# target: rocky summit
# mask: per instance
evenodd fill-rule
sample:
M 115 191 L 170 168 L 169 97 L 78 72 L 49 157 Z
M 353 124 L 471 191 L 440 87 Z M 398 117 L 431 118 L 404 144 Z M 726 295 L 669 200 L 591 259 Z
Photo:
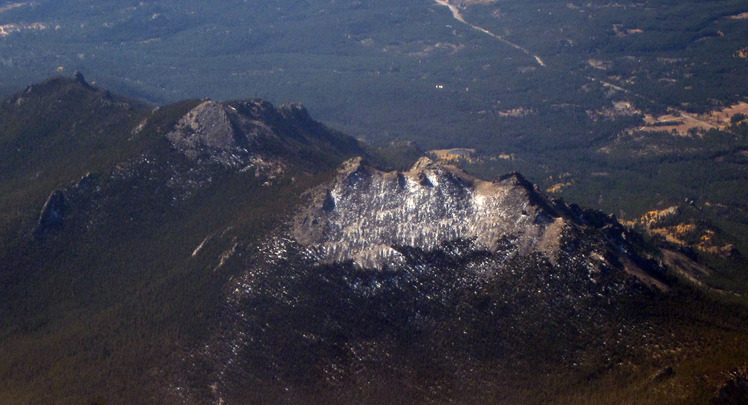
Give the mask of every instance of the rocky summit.
M 404 258 L 395 247 L 404 246 L 427 250 L 435 249 L 443 243 L 458 240 L 470 240 L 477 249 L 494 252 L 504 248 L 508 254 L 528 255 L 532 252 L 545 255 L 552 261 L 556 261 L 563 237 L 573 227 L 579 226 L 580 217 L 573 217 L 570 207 L 560 202 L 551 201 L 519 174 L 511 174 L 491 182 L 472 177 L 454 166 L 423 157 L 405 172 L 384 172 L 376 169 L 359 157 L 345 162 L 338 170 L 335 180 L 313 192 L 311 205 L 296 216 L 292 233 L 295 240 L 312 250 L 321 261 L 330 262 L 351 260 L 359 266 L 377 268 L 402 264 Z M 600 259 L 595 268 L 605 263 L 602 251 L 591 255 Z M 613 218 L 606 225 L 621 228 Z
M 534 251 L 547 252 L 551 257 L 558 246 L 561 231 L 564 226 L 563 218 L 555 218 L 555 211 L 544 210 L 540 204 L 548 206 L 521 177 L 513 175 L 496 182 L 483 181 L 468 175 L 453 166 L 434 162 L 425 156 L 405 172 L 382 172 L 364 163 L 360 157 L 342 164 L 334 183 L 316 198 L 312 207 L 297 217 L 293 235 L 300 243 L 317 251 L 321 260 L 328 261 L 352 260 L 362 267 L 377 267 L 402 263 L 402 257 L 392 246 L 407 246 L 430 250 L 445 242 L 460 239 L 472 240 L 478 248 L 496 252 L 501 242 L 510 243 L 516 251 L 524 254 Z

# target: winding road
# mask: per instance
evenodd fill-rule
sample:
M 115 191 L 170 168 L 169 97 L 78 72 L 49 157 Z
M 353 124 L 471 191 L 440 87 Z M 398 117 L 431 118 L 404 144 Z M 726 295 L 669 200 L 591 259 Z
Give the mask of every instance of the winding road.
M 467 22 L 461 14 L 458 8 L 447 1 L 449 0 L 433 0 L 439 4 L 448 7 L 452 13 L 454 19 L 474 29 L 492 37 L 493 38 L 522 52 L 529 56 L 533 57 L 542 68 L 546 66 L 540 57 L 534 54 L 527 49 L 500 36 L 482 27 Z
M 529 56 L 534 58 L 538 65 L 542 67 L 547 67 L 539 56 L 534 54 L 529 50 L 498 35 L 482 27 L 470 23 L 465 20 L 457 6 L 451 4 L 449 0 L 434 0 L 437 4 L 445 6 L 449 8 L 455 20 L 489 36 L 507 45 L 520 51 Z M 688 120 L 699 123 L 704 128 L 711 129 L 716 127 L 710 123 L 700 119 L 682 110 L 671 107 L 669 111 L 678 114 Z M 630 94 L 634 96 L 654 103 L 655 101 L 629 90 L 611 83 L 591 77 L 587 77 L 588 80 L 600 83 L 605 86 Z

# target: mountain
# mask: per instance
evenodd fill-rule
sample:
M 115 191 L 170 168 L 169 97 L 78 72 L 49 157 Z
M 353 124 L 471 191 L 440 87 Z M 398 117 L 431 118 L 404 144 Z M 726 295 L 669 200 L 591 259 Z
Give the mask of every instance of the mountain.
M 698 228 L 673 249 L 689 249 L 693 259 L 716 269 L 698 280 L 716 288 L 745 293 L 748 282 L 748 120 L 748 81 L 745 76 L 748 30 L 745 0 L 617 0 L 514 2 L 506 0 L 464 1 L 442 0 L 343 2 L 326 0 L 238 1 L 216 0 L 209 5 L 195 0 L 110 1 L 40 0 L 10 2 L 0 7 L 0 97 L 53 74 L 84 71 L 90 82 L 124 95 L 162 105 L 204 96 L 224 100 L 256 95 L 279 104 L 299 101 L 325 124 L 381 148 L 393 141 L 416 141 L 425 151 L 472 150 L 469 159 L 455 155 L 463 167 L 487 180 L 517 170 L 551 195 L 616 215 L 621 220 L 635 222 L 648 213 L 678 206 L 683 215 L 681 224 Z M 712 247 L 699 242 L 706 229 L 715 233 Z M 640 226 L 640 230 L 656 238 L 659 234 Z
M 230 222 L 244 239 L 268 230 L 293 205 L 298 193 L 343 160 L 363 152 L 358 142 L 313 122 L 300 106 L 276 107 L 259 100 L 218 103 L 196 99 L 160 108 L 110 95 L 78 78 L 54 78 L 36 85 L 3 101 L 2 161 L 13 171 L 3 173 L 4 204 L 0 264 L 5 358 L 3 374 L 8 385 L 2 402 L 23 402 L 10 387 L 17 378 L 35 378 L 34 398 L 44 403 L 71 396 L 70 403 L 93 399 L 102 386 L 126 386 L 132 403 L 151 401 L 134 384 L 151 388 L 148 356 L 165 360 L 181 336 L 199 336 L 226 275 L 190 271 L 198 265 L 187 259 L 205 235 Z M 88 345 L 97 335 L 114 338 L 91 353 Z M 76 375 L 53 372 L 54 366 L 82 371 Z M 216 134 L 229 135 L 232 141 L 220 143 Z M 132 381 L 119 372 L 126 369 L 128 375 L 143 377 Z M 31 337 L 40 334 L 49 338 L 41 342 Z M 18 362 L 29 365 L 19 375 Z M 54 388 L 54 384 L 70 387 L 70 391 Z M 148 327 L 130 329 L 146 321 Z M 122 102 L 113 106 L 110 97 Z
M 242 240 L 223 253 L 219 266 L 233 260 L 244 269 L 227 287 L 227 311 L 217 334 L 203 352 L 187 361 L 200 360 L 199 372 L 211 369 L 212 400 L 240 403 L 249 399 L 298 402 L 337 401 L 352 402 L 477 401 L 515 398 L 492 380 L 499 375 L 526 372 L 527 344 L 544 353 L 547 367 L 556 362 L 580 361 L 593 350 L 581 354 L 573 348 L 579 336 L 605 336 L 620 305 L 632 296 L 649 299 L 669 290 L 666 270 L 636 254 L 626 230 L 611 217 L 549 200 L 517 173 L 491 183 L 477 179 L 454 167 L 422 158 L 405 172 L 383 172 L 356 158 L 343 163 L 332 180 L 311 190 L 287 227 L 281 227 L 258 246 Z M 402 388 L 395 394 L 386 388 L 400 379 Z M 587 337 L 588 344 L 604 345 L 603 341 Z M 628 332 L 612 332 L 628 339 Z M 511 362 L 511 370 L 500 363 Z
M 401 403 L 488 402 L 499 403 L 638 402 L 677 403 L 742 398 L 740 369 L 748 360 L 745 299 L 692 281 L 705 267 L 677 249 L 663 249 L 609 215 L 551 198 L 517 172 L 485 181 L 449 163 L 415 155 L 413 145 L 395 145 L 388 149 L 373 148 L 314 121 L 300 104 L 276 107 L 263 100 L 190 100 L 159 107 L 117 96 L 91 85 L 81 76 L 51 78 L 3 100 L 0 111 L 3 195 L 2 250 L 0 254 L 0 403 L 330 403 Z

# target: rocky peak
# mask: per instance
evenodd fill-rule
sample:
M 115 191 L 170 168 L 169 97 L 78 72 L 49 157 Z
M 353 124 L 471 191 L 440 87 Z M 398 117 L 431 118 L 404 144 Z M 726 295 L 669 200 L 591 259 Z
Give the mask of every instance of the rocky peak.
M 175 148 L 184 151 L 195 150 L 199 145 L 220 150 L 229 150 L 239 148 L 240 139 L 234 128 L 224 105 L 207 99 L 194 108 L 181 118 L 172 131 L 168 133 L 167 137 Z
M 307 110 L 304 106 L 298 103 L 292 103 L 290 104 L 281 106 L 279 109 L 280 114 L 285 118 L 289 120 L 300 122 L 308 122 L 313 121 Z
M 129 111 L 139 110 L 147 108 L 146 103 L 117 96 L 113 96 L 110 92 L 90 84 L 81 73 L 77 72 L 73 77 L 58 76 L 49 78 L 26 88 L 1 101 L 0 104 L 10 108 L 6 112 L 23 115 L 34 115 L 38 121 L 53 120 L 59 121 L 59 125 L 72 120 L 84 121 L 82 117 L 90 121 L 99 120 L 104 121 L 111 118 L 113 108 Z M 106 109 L 110 109 L 108 116 L 101 112 Z
M 183 115 L 166 136 L 174 149 L 194 160 L 217 162 L 225 166 L 244 169 L 259 162 L 270 162 L 277 167 L 284 165 L 303 165 L 302 162 L 314 162 L 315 172 L 320 162 L 330 158 L 337 164 L 343 159 L 340 155 L 349 157 L 352 150 L 360 153 L 361 149 L 355 140 L 329 130 L 310 118 L 305 108 L 297 104 L 276 108 L 270 103 L 260 99 L 223 102 L 205 100 Z
M 497 182 L 487 182 L 471 176 L 453 166 L 422 157 L 406 172 L 383 172 L 367 164 L 361 157 L 344 162 L 333 181 L 316 191 L 310 205 L 297 216 L 293 230 L 295 239 L 314 250 L 322 261 L 340 261 L 351 260 L 363 267 L 378 267 L 399 262 L 399 254 L 394 246 L 408 246 L 425 249 L 433 249 L 446 242 L 461 239 L 472 240 L 479 249 L 494 251 L 505 245 L 502 241 L 511 241 L 513 253 L 525 254 L 540 250 L 552 258 L 568 220 L 554 215 L 544 207 L 552 203 L 538 204 L 536 200 L 546 200 L 512 176 Z
M 416 171 L 425 169 L 437 165 L 433 160 L 428 157 L 424 156 L 423 156 L 414 163 L 410 170 L 411 171 Z
M 77 71 L 75 72 L 74 73 L 73 78 L 76 82 L 84 87 L 91 89 L 94 89 L 86 80 L 84 76 L 81 72 Z

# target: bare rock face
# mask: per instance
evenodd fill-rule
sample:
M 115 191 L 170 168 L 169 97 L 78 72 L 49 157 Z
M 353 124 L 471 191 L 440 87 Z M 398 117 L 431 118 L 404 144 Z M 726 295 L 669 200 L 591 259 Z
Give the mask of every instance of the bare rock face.
M 166 136 L 173 147 L 191 159 L 217 163 L 223 166 L 244 171 L 255 169 L 260 173 L 274 177 L 283 171 L 283 164 L 275 157 L 267 153 L 269 144 L 277 143 L 281 137 L 269 126 L 268 121 L 272 120 L 279 114 L 271 104 L 260 100 L 242 101 L 231 103 L 221 103 L 207 99 L 185 114 Z
M 261 100 L 251 100 L 223 103 L 207 100 L 198 105 L 181 118 L 175 127 L 167 135 L 173 147 L 190 155 L 205 147 L 214 153 L 228 152 L 241 153 L 256 151 L 265 147 L 283 142 L 283 138 L 299 138 L 292 128 L 279 135 L 278 128 L 273 128 L 274 124 L 289 126 L 293 123 L 311 121 L 305 109 L 298 105 L 283 106 L 278 110 L 269 103 Z
M 190 150 L 202 145 L 221 150 L 227 150 L 239 147 L 238 135 L 234 129 L 226 110 L 222 104 L 209 100 L 203 102 L 182 117 L 173 130 L 167 134 L 167 138 L 171 141 L 173 146 L 181 150 Z
M 340 158 L 353 156 L 362 152 L 360 145 L 353 139 L 328 129 L 311 118 L 305 108 L 297 103 L 276 108 L 271 103 L 255 99 L 225 102 L 203 101 L 184 115 L 166 135 L 173 149 L 196 162 L 218 163 L 224 167 L 245 172 L 253 169 L 273 177 L 284 171 L 284 166 L 293 165 L 310 172 L 329 170 L 340 162 Z
M 334 181 L 326 188 L 317 190 L 310 207 L 297 215 L 292 235 L 297 241 L 313 250 L 322 261 L 331 262 L 351 260 L 364 267 L 378 267 L 384 264 L 397 264 L 399 253 L 392 247 L 407 246 L 429 250 L 438 247 L 441 243 L 461 239 L 472 240 L 477 248 L 494 251 L 501 245 L 512 245 L 516 253 L 523 254 L 539 250 L 551 257 L 558 247 L 559 238 L 568 221 L 556 213 L 549 201 L 534 191 L 520 175 L 510 175 L 496 182 L 488 182 L 473 177 L 452 166 L 422 158 L 406 172 L 383 172 L 369 166 L 359 157 L 348 161 L 340 168 Z

